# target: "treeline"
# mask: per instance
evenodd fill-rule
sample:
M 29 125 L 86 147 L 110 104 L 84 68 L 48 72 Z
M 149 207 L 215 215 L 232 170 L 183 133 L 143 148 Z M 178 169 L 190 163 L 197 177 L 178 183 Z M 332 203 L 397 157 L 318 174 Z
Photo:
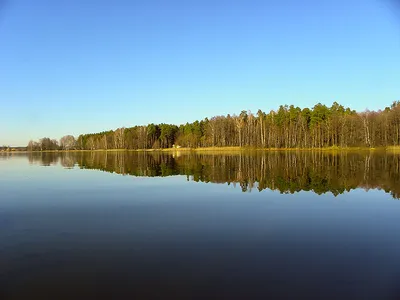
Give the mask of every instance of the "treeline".
M 151 177 L 181 175 L 187 176 L 187 180 L 237 185 L 244 192 L 255 190 L 261 191 L 267 189 L 278 191 L 282 193 L 293 193 L 303 191 L 312 191 L 318 194 L 330 192 L 335 196 L 357 188 L 369 189 L 374 188 L 382 189 L 389 193 L 395 198 L 400 198 L 400 156 L 393 154 L 382 155 L 371 152 L 356 153 L 350 152 L 340 154 L 302 151 L 303 152 L 258 152 L 251 155 L 243 155 L 239 153 L 230 155 L 194 154 L 186 154 L 181 156 L 158 153 L 91 152 L 58 153 L 34 153 L 29 156 L 30 162 L 49 166 L 58 163 L 67 168 L 78 166 L 82 169 L 93 169 L 126 175 Z
M 339 147 L 377 147 L 396 146 L 400 145 L 400 101 L 395 101 L 391 106 L 379 111 L 365 111 L 360 113 L 345 107 L 335 102 L 329 107 L 320 103 L 311 108 L 301 108 L 293 106 L 280 106 L 278 110 L 266 113 L 259 110 L 255 115 L 250 112 L 243 111 L 238 115 L 217 116 L 212 118 L 180 125 L 162 124 L 150 124 L 146 126 L 137 126 L 89 134 L 82 134 L 76 138 L 69 136 L 64 137 L 59 141 L 44 138 L 37 142 L 29 141 L 28 150 L 44 150 L 71 149 L 86 150 L 109 149 L 152 149 L 169 148 L 176 146 L 193 148 L 204 147 L 225 147 L 230 146 L 268 148 L 308 148 Z
M 0 152 L 4 152 L 19 151 L 25 151 L 28 149 L 25 147 L 18 147 L 4 146 L 0 146 Z

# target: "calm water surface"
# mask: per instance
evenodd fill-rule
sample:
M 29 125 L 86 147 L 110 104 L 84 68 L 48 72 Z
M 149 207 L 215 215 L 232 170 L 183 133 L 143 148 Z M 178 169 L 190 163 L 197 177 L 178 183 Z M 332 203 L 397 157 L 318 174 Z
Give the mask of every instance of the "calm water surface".
M 394 154 L 364 153 L 331 154 L 305 152 L 216 155 L 89 152 L 81 153 L 4 154 L 0 155 L 0 299 L 314 299 L 400 299 L 400 156 Z

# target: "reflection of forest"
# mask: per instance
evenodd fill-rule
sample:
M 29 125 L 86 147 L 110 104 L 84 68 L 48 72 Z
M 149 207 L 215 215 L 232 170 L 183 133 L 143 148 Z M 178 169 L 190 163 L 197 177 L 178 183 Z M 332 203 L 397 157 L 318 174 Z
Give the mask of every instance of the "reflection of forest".
M 395 199 L 400 197 L 400 155 L 370 152 L 360 153 L 335 153 L 299 151 L 301 152 L 256 152 L 252 154 L 186 154 L 174 157 L 170 154 L 138 152 L 133 153 L 121 152 L 40 153 L 28 155 L 30 162 L 37 162 L 43 165 L 49 165 L 60 162 L 62 166 L 70 168 L 76 164 L 83 169 L 94 169 L 121 174 L 127 174 L 135 176 L 155 176 L 186 175 L 189 180 L 205 182 L 239 184 L 244 192 L 256 188 L 260 191 L 264 189 L 278 190 L 283 193 L 291 193 L 299 191 L 313 191 L 318 194 L 329 192 L 337 195 L 355 188 L 360 187 L 367 189 L 374 188 L 380 188 L 390 193 Z

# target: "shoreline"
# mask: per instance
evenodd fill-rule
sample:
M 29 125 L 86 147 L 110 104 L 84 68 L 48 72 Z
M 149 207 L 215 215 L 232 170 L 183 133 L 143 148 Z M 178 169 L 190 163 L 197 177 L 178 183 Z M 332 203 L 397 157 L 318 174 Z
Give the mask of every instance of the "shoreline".
M 333 147 L 311 148 L 268 148 L 246 147 L 211 147 L 189 148 L 184 147 L 180 148 L 149 149 L 106 149 L 84 150 L 55 150 L 33 151 L 1 151 L 0 153 L 59 153 L 82 152 L 253 152 L 257 151 L 258 152 L 263 151 L 267 152 L 298 151 L 314 152 L 325 151 L 341 152 L 358 151 L 400 151 L 400 146 L 389 146 L 387 147 L 341 147 Z

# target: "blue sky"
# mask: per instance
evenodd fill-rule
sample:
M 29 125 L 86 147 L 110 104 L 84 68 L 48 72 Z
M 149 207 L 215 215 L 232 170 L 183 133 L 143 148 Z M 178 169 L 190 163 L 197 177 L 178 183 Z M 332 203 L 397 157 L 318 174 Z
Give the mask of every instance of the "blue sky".
M 133 1 L 124 0 L 104 1 L 0 0 L 3 4 L 0 10 L 0 144 L 26 145 L 29 140 L 48 136 L 57 139 L 64 135 L 86 133 L 144 124 L 164 122 L 178 124 L 216 115 L 240 113 L 241 109 L 251 111 L 276 109 L 280 104 L 291 104 L 310 107 L 319 102 L 329 105 L 334 101 L 357 110 L 384 108 L 400 98 L 400 18 L 399 7 L 389 0 L 345 0 L 329 1 L 311 0 L 253 1 L 249 0 L 233 1 L 204 0 L 200 1 Z

